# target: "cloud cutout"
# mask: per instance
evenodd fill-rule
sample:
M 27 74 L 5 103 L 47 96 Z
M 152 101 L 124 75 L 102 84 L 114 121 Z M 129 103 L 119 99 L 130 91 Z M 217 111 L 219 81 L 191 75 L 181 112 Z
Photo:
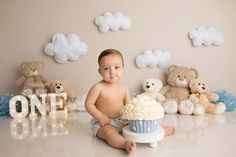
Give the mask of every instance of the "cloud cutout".
M 79 59 L 79 57 L 86 54 L 88 49 L 87 45 L 84 42 L 80 41 L 79 37 L 76 34 L 72 33 L 68 34 L 68 35 L 66 38 L 63 34 L 59 33 L 55 33 L 52 38 L 52 42 L 51 42 L 45 46 L 44 50 L 46 54 L 50 56 L 54 56 L 57 63 L 64 63 L 68 60 L 74 61 Z
M 95 23 L 98 27 L 100 31 L 104 33 L 110 30 L 115 31 L 120 30 L 118 29 L 127 30 L 131 27 L 131 21 L 129 17 L 125 16 L 124 15 L 122 12 L 118 11 L 113 14 L 111 12 L 107 12 L 105 13 L 101 16 L 97 16 L 95 19 Z
M 200 27 L 196 29 L 189 32 L 189 36 L 191 40 L 192 38 L 192 42 L 194 46 L 201 46 L 203 44 L 207 46 L 212 45 L 222 45 L 224 41 L 224 37 L 223 33 L 219 31 L 216 28 L 212 27 L 207 27 L 209 28 L 204 27 Z
M 163 68 L 167 66 L 168 65 L 168 61 L 170 58 L 170 54 L 168 52 L 164 52 L 161 50 L 158 49 L 153 51 L 149 50 L 146 50 L 141 54 L 136 57 L 136 66 L 139 68 L 144 68 L 146 67 L 153 68 L 158 66 L 159 68 Z

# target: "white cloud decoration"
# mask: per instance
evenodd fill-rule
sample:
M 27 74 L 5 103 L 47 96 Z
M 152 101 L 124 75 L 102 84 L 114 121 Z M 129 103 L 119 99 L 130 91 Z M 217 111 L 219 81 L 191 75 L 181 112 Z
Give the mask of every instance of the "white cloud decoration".
M 120 30 L 118 29 L 127 30 L 131 27 L 131 21 L 129 17 L 125 16 L 122 12 L 118 11 L 114 13 L 108 12 L 105 13 L 101 16 L 97 16 L 95 19 L 95 23 L 99 28 L 100 31 L 104 33 L 110 30 L 115 31 Z
M 66 38 L 63 33 L 57 33 L 55 34 L 54 34 L 52 38 L 52 42 L 51 42 L 45 46 L 44 50 L 47 55 L 51 56 L 55 56 L 55 59 L 57 63 L 64 63 L 68 60 L 74 61 L 79 59 L 79 57 L 86 54 L 88 49 L 87 45 L 84 42 L 80 41 L 79 37 L 76 34 L 72 33 L 68 34 Z
M 170 58 L 170 54 L 167 52 L 165 52 L 161 50 L 158 49 L 153 51 L 149 50 L 146 50 L 141 54 L 136 57 L 136 66 L 139 68 L 146 68 L 144 67 L 154 68 L 158 66 L 159 68 L 163 68 L 167 66 L 168 65 L 168 61 Z
M 207 46 L 212 45 L 222 45 L 224 41 L 224 34 L 216 29 L 217 28 L 211 27 L 207 27 L 209 28 L 204 27 L 200 27 L 196 29 L 189 32 L 189 36 L 191 40 L 192 38 L 192 42 L 194 46 L 201 46 L 203 44 Z

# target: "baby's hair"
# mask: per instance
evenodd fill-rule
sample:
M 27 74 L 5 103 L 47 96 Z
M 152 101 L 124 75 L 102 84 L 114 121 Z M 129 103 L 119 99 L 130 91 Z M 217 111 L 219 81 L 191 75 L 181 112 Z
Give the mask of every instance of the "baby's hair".
M 103 51 L 102 51 L 98 58 L 98 64 L 100 64 L 101 59 L 105 56 L 111 55 L 115 54 L 113 55 L 119 55 L 121 57 L 122 61 L 122 65 L 124 66 L 123 54 L 122 56 L 121 52 L 117 51 L 119 50 L 111 49 L 107 49 Z

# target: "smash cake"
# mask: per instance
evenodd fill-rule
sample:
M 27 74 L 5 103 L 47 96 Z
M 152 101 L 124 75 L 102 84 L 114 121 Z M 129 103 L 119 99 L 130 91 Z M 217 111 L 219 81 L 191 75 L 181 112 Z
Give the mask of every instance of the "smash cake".
M 164 110 L 160 102 L 158 102 L 154 99 L 144 94 L 140 94 L 132 99 L 131 100 L 129 103 L 124 106 L 123 111 L 123 117 L 127 119 L 129 122 L 129 124 L 130 130 L 136 133 L 150 133 L 156 131 L 161 122 L 161 120 L 164 116 Z

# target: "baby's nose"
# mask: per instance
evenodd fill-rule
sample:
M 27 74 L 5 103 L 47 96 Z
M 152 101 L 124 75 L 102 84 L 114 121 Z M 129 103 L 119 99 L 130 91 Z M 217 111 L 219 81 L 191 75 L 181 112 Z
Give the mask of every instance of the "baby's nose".
M 110 70 L 110 74 L 114 74 L 115 72 L 115 68 L 111 68 Z

